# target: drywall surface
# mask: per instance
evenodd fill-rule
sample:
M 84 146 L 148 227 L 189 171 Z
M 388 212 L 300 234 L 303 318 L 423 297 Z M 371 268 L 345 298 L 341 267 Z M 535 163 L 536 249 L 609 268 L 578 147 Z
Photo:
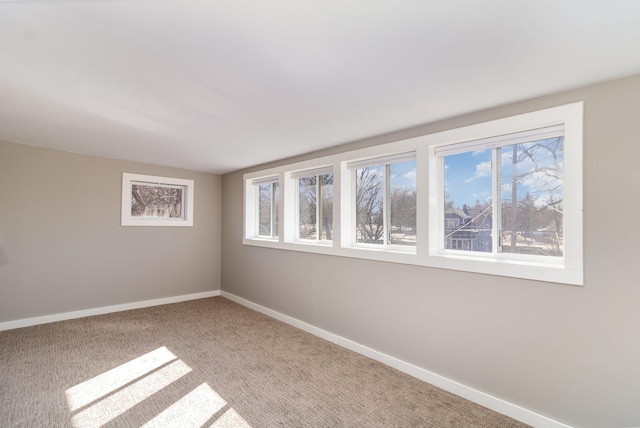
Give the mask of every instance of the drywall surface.
M 640 75 L 540 98 L 427 125 L 306 156 L 285 160 L 282 164 L 444 130 L 584 100 L 584 287 L 437 269 L 242 245 L 243 173 L 276 165 L 272 164 L 223 175 L 222 290 L 290 316 L 569 425 L 584 427 L 621 427 L 640 426 L 640 309 L 640 288 L 637 271 L 640 230 L 636 218 L 640 208 L 640 119 Z
M 4 142 L 0 142 L 0 322 L 181 295 L 220 290 L 220 277 L 221 176 L 69 153 Z M 122 177 L 123 172 L 190 179 L 194 180 L 194 227 L 128 227 L 120 225 Z

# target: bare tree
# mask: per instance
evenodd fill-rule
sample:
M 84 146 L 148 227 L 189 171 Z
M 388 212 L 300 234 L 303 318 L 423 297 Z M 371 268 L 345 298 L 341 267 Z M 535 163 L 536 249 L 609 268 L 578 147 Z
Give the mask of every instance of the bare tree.
M 318 233 L 320 239 L 332 240 L 333 216 L 333 174 L 323 174 L 325 175 L 304 177 L 299 179 L 299 216 L 300 238 L 307 239 L 315 239 Z
M 392 208 L 391 219 L 391 226 L 399 230 L 408 229 L 415 232 L 416 224 L 416 191 L 405 187 L 394 187 L 391 193 L 391 204 Z
M 333 220 L 333 187 L 334 179 L 333 174 L 326 174 L 321 176 L 320 175 L 321 181 L 320 191 L 321 195 L 319 196 L 320 202 L 320 215 L 321 223 L 320 227 L 324 232 L 324 236 L 319 237 L 322 239 L 332 240 Z
M 525 144 L 512 145 L 510 178 L 511 196 L 509 201 L 504 200 L 502 206 L 504 239 L 509 236 L 510 246 L 503 246 L 503 251 L 510 252 L 520 252 L 525 250 L 516 250 L 519 235 L 523 236 L 526 242 L 531 232 L 543 228 L 547 229 L 545 233 L 553 235 L 551 239 L 542 239 L 541 245 L 526 251 L 540 251 L 547 255 L 562 255 L 561 245 L 562 237 L 562 198 L 560 194 L 562 186 L 562 163 L 563 138 L 559 137 Z M 532 183 L 536 184 L 536 192 L 546 194 L 549 202 L 542 206 L 536 206 L 536 201 L 540 201 L 540 197 L 536 198 L 529 189 L 523 197 L 518 198 L 518 192 L 527 181 L 530 188 Z M 518 170 L 518 165 L 524 163 L 528 168 Z M 544 233 L 538 232 L 539 238 Z
M 316 234 L 317 221 L 316 217 L 317 207 L 317 176 L 311 176 L 307 177 L 299 178 L 299 230 L 299 237 L 302 239 L 314 239 Z
M 132 216 L 165 217 L 177 218 L 182 216 L 182 206 L 183 188 L 155 186 L 151 186 L 139 184 L 134 184 L 132 187 L 131 212 Z
M 258 199 L 259 205 L 258 210 L 260 235 L 267 236 L 278 236 L 279 230 L 279 183 L 277 182 L 259 184 Z
M 376 243 L 383 237 L 384 229 L 383 200 L 383 181 L 379 171 L 371 167 L 365 167 L 357 170 L 356 185 L 356 212 L 357 242 Z

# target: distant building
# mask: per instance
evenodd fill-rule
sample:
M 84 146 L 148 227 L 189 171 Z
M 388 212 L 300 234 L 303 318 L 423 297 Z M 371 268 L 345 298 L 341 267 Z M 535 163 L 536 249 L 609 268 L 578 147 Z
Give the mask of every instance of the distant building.
M 456 208 L 452 208 L 445 211 L 445 249 L 472 251 L 481 252 L 491 252 L 492 248 L 492 239 L 491 235 L 492 225 L 491 207 L 478 207 L 470 208 L 465 204 L 462 210 Z

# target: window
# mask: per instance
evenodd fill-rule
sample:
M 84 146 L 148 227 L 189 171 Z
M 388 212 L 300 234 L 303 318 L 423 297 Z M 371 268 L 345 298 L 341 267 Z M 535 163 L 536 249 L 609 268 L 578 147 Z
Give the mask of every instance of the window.
M 256 196 L 257 215 L 255 220 L 257 223 L 257 236 L 267 238 L 277 238 L 279 234 L 279 183 L 277 177 L 270 177 L 253 181 L 253 185 L 257 189 Z
M 559 257 L 563 256 L 563 140 L 564 126 L 557 126 L 503 136 L 491 145 L 479 140 L 475 144 L 466 144 L 458 151 L 455 146 L 436 149 L 436 153 L 444 164 L 444 179 L 443 183 L 444 201 L 441 207 L 444 211 L 443 248 L 495 254 L 507 253 Z M 462 247 L 452 244 L 456 242 L 465 242 Z
M 582 102 L 566 105 L 395 142 L 303 161 L 244 174 L 244 244 L 341 256 L 570 284 L 583 284 L 582 234 Z
M 193 226 L 193 207 L 194 181 L 184 179 L 123 173 L 122 190 L 122 200 L 121 225 L 126 226 Z
M 348 168 L 352 170 L 352 179 L 355 183 L 354 201 L 355 209 L 355 226 L 354 231 L 356 244 L 371 244 L 383 246 L 395 245 L 416 246 L 416 167 L 415 152 L 349 163 Z
M 297 182 L 297 199 L 298 203 L 297 240 L 324 241 L 331 241 L 333 237 L 333 176 L 332 167 L 309 171 L 299 172 L 291 175 Z
M 450 142 L 430 146 L 430 255 L 441 258 L 434 264 L 467 270 L 582 284 L 582 151 L 581 130 L 582 104 L 573 104 L 443 133 Z

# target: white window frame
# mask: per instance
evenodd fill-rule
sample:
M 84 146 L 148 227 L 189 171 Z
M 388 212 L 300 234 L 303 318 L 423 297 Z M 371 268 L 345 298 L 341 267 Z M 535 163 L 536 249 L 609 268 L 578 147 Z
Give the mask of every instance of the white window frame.
M 429 153 L 429 213 L 429 255 L 433 266 L 451 269 L 583 285 L 582 244 L 582 126 L 583 106 L 581 102 L 480 124 L 432 135 Z M 513 134 L 522 134 L 530 130 L 535 134 L 538 130 L 553 128 L 550 135 L 557 135 L 559 127 L 563 127 L 563 206 L 564 256 L 558 257 L 536 256 L 495 252 L 491 253 L 445 250 L 444 233 L 444 165 L 442 152 L 457 153 L 467 152 L 480 147 L 493 148 L 516 143 L 511 138 Z M 500 216 L 494 213 L 501 208 L 494 203 L 493 237 L 494 247 L 498 245 L 499 237 L 495 234 Z M 499 190 L 494 176 L 494 194 Z M 498 161 L 494 155 L 493 164 Z
M 281 214 L 275 211 L 281 207 L 282 189 L 280 176 L 271 174 L 266 176 L 258 177 L 247 181 L 245 187 L 245 219 L 244 223 L 245 231 L 245 236 L 254 239 L 272 241 L 278 241 L 281 234 L 282 220 Z M 268 183 L 271 187 L 271 200 L 270 227 L 272 235 L 260 235 L 259 200 L 259 187 Z M 275 224 L 275 218 L 277 215 L 279 219 L 279 226 L 278 235 L 273 235 Z M 278 183 L 279 187 L 278 196 L 278 201 L 275 197 L 273 187 L 274 183 Z
M 417 246 L 390 244 L 391 202 L 391 165 L 401 162 L 412 160 L 416 160 L 416 154 L 414 150 L 406 153 L 396 153 L 392 155 L 347 162 L 347 167 L 350 171 L 349 178 L 351 182 L 350 209 L 351 207 L 351 221 L 354 226 L 351 230 L 350 243 L 346 244 L 356 248 L 363 248 L 367 249 L 411 253 L 415 254 Z M 383 181 L 382 185 L 383 189 L 383 244 L 378 244 L 357 242 L 357 228 L 356 224 L 357 212 L 356 201 L 357 179 L 357 170 L 366 167 L 378 167 L 376 166 L 384 167 Z
M 128 173 L 123 173 L 122 179 L 121 210 L 121 226 L 180 226 L 193 227 L 194 202 L 194 180 L 158 176 L 154 176 Z M 137 184 L 164 187 L 179 187 L 183 189 L 182 216 L 178 218 L 156 217 L 140 217 L 131 215 L 131 202 L 133 186 Z
M 244 174 L 244 228 L 243 243 L 249 245 L 431 267 L 558 283 L 583 285 L 582 154 L 582 131 L 583 102 L 570 104 L 390 143 L 279 166 Z M 564 248 L 563 257 L 548 260 L 544 257 L 512 254 L 508 257 L 492 257 L 461 251 L 444 251 L 441 244 L 444 226 L 444 210 L 439 209 L 442 199 L 440 193 L 443 175 L 436 152 L 446 146 L 452 146 L 555 125 L 564 125 L 563 156 L 563 214 Z M 416 185 L 417 201 L 416 210 L 417 246 L 385 246 L 377 244 L 355 244 L 355 186 L 354 167 L 372 159 L 399 156 L 409 152 L 416 152 Z M 333 189 L 333 241 L 300 240 L 297 235 L 298 223 L 298 198 L 297 179 L 299 172 L 332 167 L 334 180 Z M 256 186 L 252 183 L 265 177 L 279 180 L 279 236 L 269 239 L 257 235 L 256 222 L 257 211 Z
M 537 263 L 544 262 L 551 264 L 559 264 L 563 262 L 562 257 L 557 257 L 508 253 L 502 253 L 502 237 L 501 233 L 502 209 L 501 184 L 500 180 L 502 167 L 500 158 L 497 149 L 518 144 L 560 137 L 564 137 L 564 124 L 550 127 L 531 130 L 508 135 L 502 135 L 497 138 L 479 140 L 462 143 L 437 146 L 433 147 L 432 153 L 436 155 L 436 175 L 433 180 L 438 183 L 438 194 L 432 200 L 436 201 L 438 209 L 444 213 L 445 200 L 444 183 L 445 174 L 444 163 L 445 156 L 468 153 L 478 150 L 491 150 L 492 156 L 491 164 L 492 180 L 492 227 L 491 236 L 493 244 L 491 252 L 473 252 L 474 256 L 502 259 L 513 259 Z M 456 253 L 446 248 L 446 241 L 445 232 L 449 219 L 444 218 L 444 223 L 437 232 L 438 236 L 437 253 L 449 254 L 470 255 L 468 252 Z

